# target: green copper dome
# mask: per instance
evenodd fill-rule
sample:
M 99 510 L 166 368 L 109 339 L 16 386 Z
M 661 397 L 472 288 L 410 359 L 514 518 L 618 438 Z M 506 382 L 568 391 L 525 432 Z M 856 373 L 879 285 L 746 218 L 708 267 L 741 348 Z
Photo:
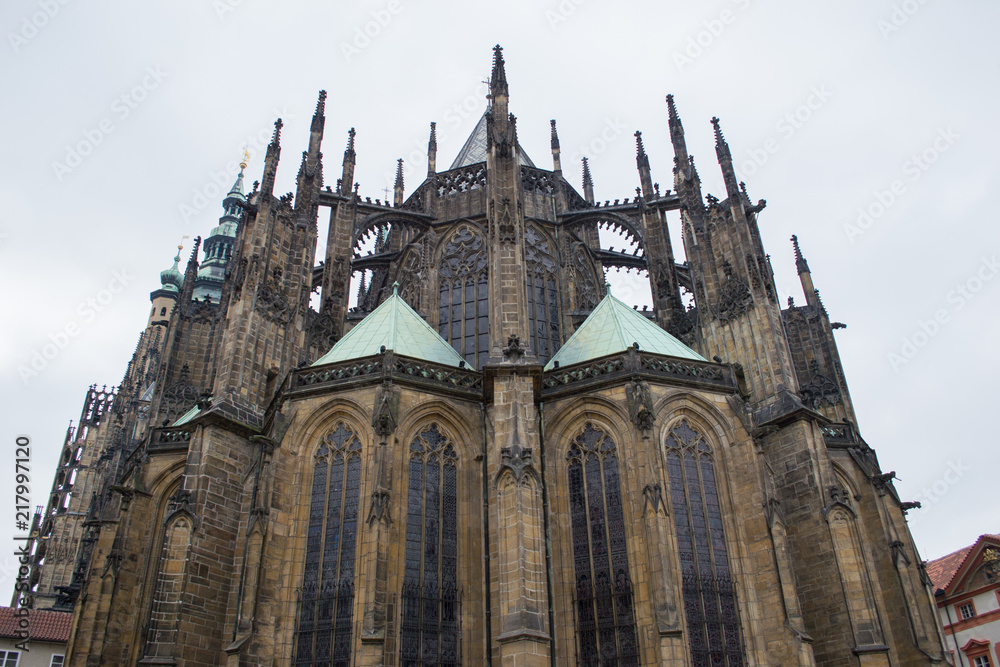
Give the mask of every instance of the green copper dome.
M 178 269 L 180 258 L 180 246 L 178 246 L 178 253 L 175 257 L 172 267 L 165 270 L 160 273 L 160 277 L 162 289 L 168 291 L 179 292 L 182 285 L 184 276 Z

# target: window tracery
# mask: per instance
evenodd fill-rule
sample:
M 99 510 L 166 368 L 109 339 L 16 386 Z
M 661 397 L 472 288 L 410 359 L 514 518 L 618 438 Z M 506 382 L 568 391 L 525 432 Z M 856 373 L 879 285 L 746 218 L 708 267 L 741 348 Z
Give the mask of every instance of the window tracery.
M 683 595 L 693 667 L 742 667 L 744 661 L 735 588 L 730 569 L 711 449 L 703 437 L 682 420 L 666 438 L 666 455 L 683 584 Z
M 355 552 L 361 467 L 361 443 L 357 436 L 342 422 L 325 437 L 315 455 L 315 469 L 312 488 L 299 623 L 296 641 L 296 665 L 346 666 L 350 663 L 354 585 Z
M 424 665 L 459 665 L 459 599 L 457 583 L 457 454 L 451 441 L 433 424 L 411 441 L 408 475 L 407 516 L 400 638 L 400 665 L 404 667 Z
M 541 363 L 545 363 L 553 356 L 560 346 L 558 293 L 556 281 L 557 262 L 554 257 L 548 241 L 533 226 L 528 226 L 525 233 L 525 259 L 527 278 L 527 297 L 531 348 L 537 355 Z
M 567 453 L 575 583 L 575 602 L 577 614 L 578 660 L 579 665 L 639 665 L 639 659 L 631 580 L 629 570 L 616 445 L 605 433 L 588 422 Z
M 482 236 L 470 226 L 462 225 L 446 244 L 439 267 L 439 333 L 446 340 L 475 368 L 479 368 L 489 355 L 489 327 L 487 257 L 486 246 Z

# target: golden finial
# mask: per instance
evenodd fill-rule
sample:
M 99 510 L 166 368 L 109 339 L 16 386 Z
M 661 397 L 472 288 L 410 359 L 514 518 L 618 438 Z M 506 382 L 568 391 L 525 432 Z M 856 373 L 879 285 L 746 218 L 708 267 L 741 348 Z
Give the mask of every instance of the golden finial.
M 248 150 L 244 147 L 243 154 L 243 158 L 239 164 L 242 170 L 246 168 L 250 157 Z

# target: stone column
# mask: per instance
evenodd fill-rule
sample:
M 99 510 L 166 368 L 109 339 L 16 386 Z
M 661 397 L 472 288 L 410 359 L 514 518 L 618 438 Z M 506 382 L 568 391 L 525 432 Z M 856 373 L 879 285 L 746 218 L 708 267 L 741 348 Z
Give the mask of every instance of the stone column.
M 549 665 L 551 643 L 548 615 L 549 594 L 546 574 L 544 525 L 541 481 L 536 461 L 539 452 L 538 415 L 534 400 L 533 376 L 526 369 L 538 370 L 537 366 L 509 365 L 489 379 L 493 382 L 493 436 L 487 447 L 487 468 L 489 491 L 489 535 L 494 576 L 491 583 L 494 646 L 499 652 L 501 665 L 535 665 L 541 667 Z

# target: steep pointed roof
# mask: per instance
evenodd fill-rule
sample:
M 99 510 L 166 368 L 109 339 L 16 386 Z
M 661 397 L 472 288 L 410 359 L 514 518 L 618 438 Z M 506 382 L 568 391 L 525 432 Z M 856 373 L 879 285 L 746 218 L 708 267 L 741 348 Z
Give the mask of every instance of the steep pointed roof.
M 609 291 L 584 322 L 546 365 L 545 370 L 553 369 L 555 362 L 565 366 L 608 355 L 624 352 L 634 343 L 638 343 L 640 350 L 670 356 L 705 361 L 703 357 L 691 349 L 643 315 L 611 295 Z
M 393 294 L 374 310 L 334 345 L 328 353 L 315 362 L 313 366 L 370 356 L 379 352 L 382 346 L 387 350 L 392 350 L 397 354 L 458 367 L 465 359 L 411 308 L 398 294 L 398 284 L 393 287 Z
M 486 161 L 487 153 L 487 116 L 490 110 L 487 110 L 480 119 L 449 169 L 455 169 Z M 518 153 L 521 164 L 531 167 L 536 167 L 519 144 Z

